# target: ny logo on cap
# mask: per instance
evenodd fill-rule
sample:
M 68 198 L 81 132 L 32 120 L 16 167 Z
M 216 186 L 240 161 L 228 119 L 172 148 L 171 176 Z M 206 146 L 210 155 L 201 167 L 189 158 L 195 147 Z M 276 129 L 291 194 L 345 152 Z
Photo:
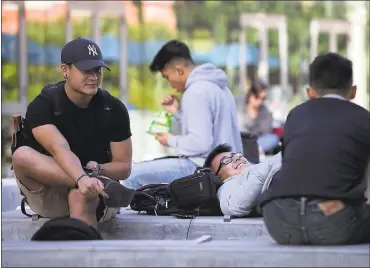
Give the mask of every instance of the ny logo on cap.
M 89 44 L 87 48 L 88 48 L 89 52 L 89 55 L 93 54 L 91 55 L 94 56 L 98 55 L 97 50 L 96 52 L 96 47 L 93 45 Z

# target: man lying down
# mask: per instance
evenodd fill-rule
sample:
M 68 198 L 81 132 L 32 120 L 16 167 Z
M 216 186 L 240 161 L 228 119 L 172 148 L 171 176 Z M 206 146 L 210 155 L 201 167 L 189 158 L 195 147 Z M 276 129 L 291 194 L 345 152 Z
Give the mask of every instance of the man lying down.
M 224 215 L 228 215 L 240 217 L 249 216 L 257 204 L 260 196 L 269 186 L 274 174 L 281 169 L 281 152 L 272 157 L 267 159 L 262 163 L 253 165 L 248 162 L 241 153 L 232 152 L 231 146 L 227 144 L 221 144 L 212 150 L 205 161 L 204 166 L 209 168 L 223 181 L 223 185 L 218 189 L 218 197 L 221 209 Z

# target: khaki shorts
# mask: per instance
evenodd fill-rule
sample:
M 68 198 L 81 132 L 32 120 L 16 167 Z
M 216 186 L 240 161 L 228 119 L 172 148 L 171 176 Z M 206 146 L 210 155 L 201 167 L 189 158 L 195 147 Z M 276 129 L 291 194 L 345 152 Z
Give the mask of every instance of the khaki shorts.
M 68 192 L 69 192 L 68 188 L 58 187 L 51 187 L 44 184 L 39 191 L 31 191 L 26 188 L 17 178 L 16 181 L 18 186 L 27 200 L 27 202 L 30 208 L 34 213 L 46 218 L 51 218 L 64 217 L 69 215 Z M 109 208 L 105 207 L 103 213 L 102 217 L 99 219 L 99 223 L 104 222 L 116 216 L 121 208 Z

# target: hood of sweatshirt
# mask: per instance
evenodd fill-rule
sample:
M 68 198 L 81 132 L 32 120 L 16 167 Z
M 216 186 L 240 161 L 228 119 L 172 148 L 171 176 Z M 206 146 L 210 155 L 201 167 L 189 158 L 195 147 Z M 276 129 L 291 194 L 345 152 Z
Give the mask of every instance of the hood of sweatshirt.
M 195 68 L 193 70 L 190 74 L 186 82 L 185 88 L 187 88 L 192 84 L 199 81 L 208 81 L 213 83 L 217 85 L 221 88 L 224 89 L 227 85 L 227 76 L 225 72 L 223 70 L 219 69 L 214 65 L 210 63 L 206 63 L 198 66 Z

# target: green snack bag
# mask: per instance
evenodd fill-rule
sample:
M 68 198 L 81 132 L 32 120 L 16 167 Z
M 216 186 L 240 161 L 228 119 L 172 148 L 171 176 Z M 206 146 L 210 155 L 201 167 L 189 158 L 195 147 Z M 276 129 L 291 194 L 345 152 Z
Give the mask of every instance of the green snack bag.
M 169 132 L 171 128 L 172 124 L 172 119 L 173 115 L 170 113 L 164 111 L 160 111 L 155 113 L 155 117 L 151 124 L 150 125 L 148 130 L 147 133 L 151 135 L 156 135 L 156 133 L 161 132 Z

